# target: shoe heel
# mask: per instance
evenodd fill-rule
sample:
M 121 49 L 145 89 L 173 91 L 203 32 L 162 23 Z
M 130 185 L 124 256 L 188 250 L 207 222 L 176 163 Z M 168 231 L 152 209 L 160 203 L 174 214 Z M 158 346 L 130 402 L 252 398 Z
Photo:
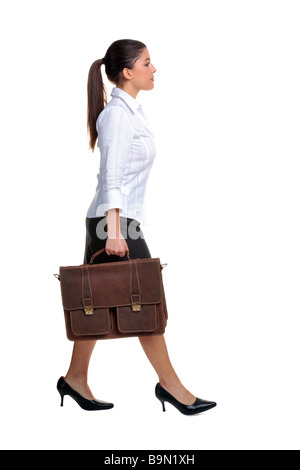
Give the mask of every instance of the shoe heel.
M 164 413 L 166 411 L 165 404 L 165 402 L 161 400 L 160 400 L 162 405 L 163 411 Z
M 63 407 L 64 401 L 64 397 L 65 395 L 64 394 L 60 394 L 61 396 L 61 405 L 59 406 Z

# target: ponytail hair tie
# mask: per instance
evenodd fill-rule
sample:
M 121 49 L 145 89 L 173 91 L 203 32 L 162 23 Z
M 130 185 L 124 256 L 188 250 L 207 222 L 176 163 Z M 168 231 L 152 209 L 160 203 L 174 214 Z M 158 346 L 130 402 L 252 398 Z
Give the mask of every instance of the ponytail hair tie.
M 100 61 L 100 65 L 104 64 L 104 59 L 103 57 Z

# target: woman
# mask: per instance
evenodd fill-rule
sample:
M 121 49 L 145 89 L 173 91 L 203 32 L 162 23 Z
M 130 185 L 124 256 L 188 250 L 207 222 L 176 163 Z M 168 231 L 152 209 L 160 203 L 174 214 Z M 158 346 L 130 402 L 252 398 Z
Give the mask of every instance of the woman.
M 143 218 L 143 203 L 147 180 L 155 155 L 153 136 L 142 108 L 136 100 L 139 90 L 152 90 L 154 86 L 154 74 L 156 70 L 151 61 L 149 52 L 145 44 L 138 41 L 126 39 L 113 42 L 108 49 L 103 59 L 95 61 L 90 68 L 88 80 L 88 127 L 90 138 L 90 147 L 93 151 L 97 140 L 101 155 L 101 164 L 95 196 L 88 210 L 86 221 L 86 245 L 84 263 L 88 263 L 93 253 L 105 247 L 105 251 L 97 262 L 123 261 L 127 259 L 126 252 L 130 251 L 130 258 L 151 258 L 150 252 L 140 228 L 140 222 Z M 205 411 L 216 406 L 216 403 L 199 399 L 183 386 L 170 361 L 164 335 L 138 338 L 149 360 L 157 373 L 159 381 L 154 392 L 165 410 L 164 402 L 169 402 L 184 414 L 193 414 Z M 101 401 L 95 399 L 88 385 L 87 379 L 89 363 L 96 341 L 75 341 L 71 363 L 67 375 L 59 380 L 58 389 L 63 401 L 64 395 L 71 395 L 83 409 L 98 410 L 112 408 L 114 404 Z M 106 93 L 102 78 L 101 67 L 103 63 L 109 80 L 117 86 L 111 92 L 112 100 L 107 104 Z

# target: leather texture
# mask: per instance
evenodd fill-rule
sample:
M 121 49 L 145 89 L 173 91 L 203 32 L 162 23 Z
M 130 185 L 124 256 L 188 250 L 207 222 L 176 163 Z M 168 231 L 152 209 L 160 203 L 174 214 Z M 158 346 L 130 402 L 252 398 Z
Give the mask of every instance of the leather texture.
M 60 267 L 58 279 L 60 283 L 67 337 L 71 341 L 108 339 L 138 336 L 160 335 L 164 333 L 167 323 L 168 315 L 162 276 L 162 266 L 159 258 L 136 259 L 117 262 L 92 264 L 94 258 L 104 251 L 103 248 L 93 256 L 89 264 L 74 266 Z

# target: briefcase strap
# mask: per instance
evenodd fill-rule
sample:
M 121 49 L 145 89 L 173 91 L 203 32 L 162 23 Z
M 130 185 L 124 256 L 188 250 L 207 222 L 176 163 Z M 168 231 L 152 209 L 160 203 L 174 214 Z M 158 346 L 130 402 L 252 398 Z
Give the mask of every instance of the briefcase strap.
M 84 265 L 81 266 L 82 274 L 82 302 L 84 309 L 86 315 L 92 315 L 94 314 L 93 303 L 92 293 L 91 288 L 89 275 L 88 268 Z
M 141 299 L 140 286 L 137 267 L 137 264 L 135 260 L 131 260 L 130 267 L 131 274 L 130 277 L 130 287 L 131 297 L 132 307 L 132 311 L 141 311 Z

